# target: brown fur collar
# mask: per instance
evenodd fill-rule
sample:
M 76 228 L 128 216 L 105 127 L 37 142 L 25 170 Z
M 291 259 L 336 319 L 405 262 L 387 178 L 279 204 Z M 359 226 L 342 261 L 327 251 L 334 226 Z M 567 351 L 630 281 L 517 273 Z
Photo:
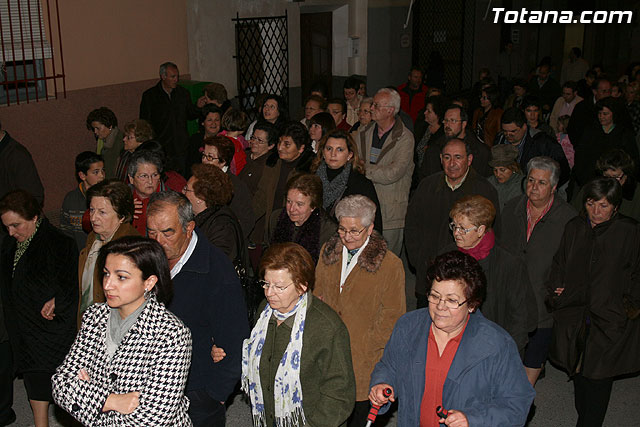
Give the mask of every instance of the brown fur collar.
M 370 273 L 374 273 L 379 269 L 387 251 L 387 244 L 383 237 L 378 232 L 374 230 L 370 237 L 369 242 L 358 258 L 357 263 L 363 269 Z M 335 233 L 327 242 L 321 255 L 322 262 L 326 265 L 330 265 L 338 262 L 341 258 L 343 246 L 339 236 Z

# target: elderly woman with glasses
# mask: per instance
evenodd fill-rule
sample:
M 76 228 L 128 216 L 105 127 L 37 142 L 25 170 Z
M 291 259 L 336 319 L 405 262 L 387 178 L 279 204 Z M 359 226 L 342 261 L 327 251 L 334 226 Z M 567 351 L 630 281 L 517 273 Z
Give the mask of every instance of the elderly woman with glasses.
M 133 225 L 140 235 L 146 236 L 146 211 L 150 196 L 155 192 L 166 190 L 165 186 L 162 181 L 163 163 L 163 159 L 160 154 L 150 150 L 140 149 L 135 152 L 132 156 L 128 166 L 128 172 L 129 182 L 132 188 L 133 192 L 134 203 L 136 210 L 133 221 Z
M 455 250 L 436 257 L 427 273 L 429 307 L 407 313 L 399 319 L 385 348 L 383 357 L 372 372 L 369 398 L 372 404 L 383 405 L 381 412 L 387 412 L 391 401 L 399 400 L 398 426 L 438 426 L 442 424 L 454 426 L 497 425 L 524 425 L 535 393 L 526 376 L 515 343 L 505 331 L 494 323 L 487 320 L 477 308 L 482 304 L 486 290 L 486 279 L 481 267 L 473 257 Z M 449 412 L 446 419 L 436 412 L 440 406 Z M 382 392 L 391 389 L 391 395 L 387 398 Z
M 454 203 L 448 216 L 453 219 L 450 225 L 455 243 L 446 247 L 443 252 L 456 249 L 471 256 L 478 261 L 483 270 L 487 280 L 487 295 L 480 307 L 484 316 L 506 330 L 513 338 L 522 356 L 528 338 L 528 332 L 536 329 L 537 319 L 537 308 L 533 291 L 530 285 L 526 267 L 520 259 L 496 242 L 493 226 L 496 210 L 492 202 L 480 195 L 464 196 Z
M 343 426 L 353 409 L 355 394 L 355 386 L 348 332 L 340 317 L 325 303 L 313 296 L 315 263 L 307 251 L 295 242 L 272 245 L 265 253 L 260 262 L 259 272 L 267 301 L 263 306 L 249 339 L 244 340 L 242 367 L 242 389 L 249 396 L 254 426 L 272 426 L 276 425 L 299 426 L 309 425 L 326 426 Z
M 274 150 L 278 142 L 279 134 L 275 126 L 270 123 L 264 122 L 255 125 L 253 133 L 249 141 L 250 148 L 248 149 L 246 158 L 247 163 L 238 176 L 247 186 L 252 196 L 256 193 L 265 166 L 270 158 L 274 163 L 277 158 L 274 152 Z
M 406 311 L 404 270 L 401 260 L 388 249 L 386 241 L 374 228 L 376 205 L 364 195 L 350 195 L 337 202 L 335 210 L 339 223 L 338 232 L 323 246 L 316 270 L 316 287 L 313 293 L 334 309 L 345 323 L 349 332 L 356 385 L 356 405 L 347 425 L 360 427 L 364 425 L 370 408 L 368 398 L 369 380 L 375 364 L 380 360 L 385 345 L 397 320 Z
M 585 186 L 583 195 L 584 213 L 567 223 L 559 248 L 555 255 L 547 285 L 547 306 L 553 313 L 553 333 L 549 359 L 565 369 L 574 382 L 575 404 L 578 414 L 577 426 L 600 426 L 605 418 L 614 377 L 640 371 L 640 247 L 640 227 L 636 221 L 618 213 L 622 198 L 622 188 L 615 178 L 597 177 Z

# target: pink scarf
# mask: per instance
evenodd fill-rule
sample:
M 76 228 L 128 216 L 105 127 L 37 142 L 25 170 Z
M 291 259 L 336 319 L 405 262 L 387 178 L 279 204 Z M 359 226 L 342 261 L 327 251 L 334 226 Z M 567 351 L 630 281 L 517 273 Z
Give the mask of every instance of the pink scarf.
M 485 234 L 480 241 L 475 247 L 469 249 L 457 248 L 462 252 L 471 256 L 478 261 L 479 261 L 487 257 L 495 244 L 495 234 L 493 230 L 491 230 Z

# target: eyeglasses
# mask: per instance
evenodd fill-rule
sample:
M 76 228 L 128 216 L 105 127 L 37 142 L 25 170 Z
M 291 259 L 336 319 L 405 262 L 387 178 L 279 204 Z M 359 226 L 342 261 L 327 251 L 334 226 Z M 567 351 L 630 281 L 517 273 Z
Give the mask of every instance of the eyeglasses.
M 219 160 L 221 158 L 217 157 L 214 157 L 214 156 L 203 153 L 202 154 L 202 159 L 206 159 L 207 161 L 212 162 L 215 160 Z
M 446 298 L 439 295 L 433 292 L 428 295 L 428 301 L 436 306 L 440 304 L 441 301 L 443 301 L 446 307 L 450 309 L 457 309 L 461 306 L 465 304 L 467 300 L 459 303 L 457 299 L 451 298 Z
M 193 189 L 189 189 L 187 185 L 185 185 L 182 190 L 183 194 L 189 192 L 194 192 L 194 190 Z
M 339 235 L 343 237 L 348 234 L 350 237 L 355 238 L 359 237 L 359 235 L 368 227 L 364 227 L 360 230 L 346 230 L 346 229 L 342 227 L 338 227 L 337 231 Z
M 257 144 L 265 145 L 269 142 L 268 141 L 262 140 L 256 137 L 257 136 L 252 136 L 250 139 L 250 141 L 253 141 L 259 143 Z
M 377 109 L 381 108 L 385 108 L 392 107 L 391 105 L 381 105 L 375 102 L 370 106 L 373 108 Z
M 287 288 L 294 284 L 294 281 L 289 284 L 285 286 L 273 284 L 271 284 L 267 281 L 261 280 L 259 283 L 265 291 L 271 288 L 275 290 L 275 292 L 280 294 L 284 292 Z
M 150 175 L 145 173 L 145 174 L 136 175 L 135 178 L 146 181 L 151 180 L 155 180 L 159 179 L 160 175 L 159 173 L 154 173 Z
M 452 221 L 449 225 L 450 230 L 454 233 L 456 232 L 460 232 L 465 235 L 474 230 L 478 229 L 477 225 L 466 229 L 462 227 L 457 225 L 453 222 Z
M 444 119 L 441 121 L 445 124 L 451 123 L 454 124 L 464 121 L 460 119 Z
M 123 137 L 126 139 L 134 139 L 136 138 L 135 135 L 136 134 L 128 134 Z

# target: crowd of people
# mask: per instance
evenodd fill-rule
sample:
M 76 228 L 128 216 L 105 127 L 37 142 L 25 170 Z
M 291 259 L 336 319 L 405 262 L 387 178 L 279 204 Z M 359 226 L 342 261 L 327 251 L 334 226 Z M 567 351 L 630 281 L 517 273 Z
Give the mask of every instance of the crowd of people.
M 13 379 L 21 375 L 37 427 L 48 426 L 48 407 L 53 401 L 84 425 L 224 426 L 229 398 L 240 390 L 249 398 L 254 425 L 363 426 L 372 404 L 383 413 L 397 400 L 399 426 L 524 425 L 535 416 L 535 386 L 549 360 L 566 371 L 574 384 L 579 427 L 603 424 L 614 379 L 640 371 L 640 194 L 637 188 L 640 138 L 640 63 L 630 66 L 626 76 L 614 82 L 600 67 L 584 68 L 580 50 L 574 49 L 559 83 L 550 64 L 544 60 L 525 81 L 505 49 L 497 82 L 483 68 L 479 81 L 465 94 L 447 94 L 443 73 L 429 79 L 419 67 L 412 67 L 401 86 L 380 88 L 369 97 L 365 81 L 353 75 L 344 82 L 342 97 L 332 97 L 321 83 L 314 85 L 295 120 L 279 94 L 260 95 L 256 121 L 235 106 L 222 85 L 212 82 L 194 103 L 179 82 L 179 67 L 169 62 L 160 65 L 158 84 L 141 94 L 140 114 L 120 128 L 114 111 L 102 106 L 88 113 L 86 124 L 95 137 L 95 150 L 79 153 L 75 160 L 76 187 L 64 197 L 59 224 L 52 224 L 42 212 L 44 190 L 30 153 L 0 126 L 0 218 L 5 229 L 0 256 L 0 426 L 12 423 Z M 405 276 L 415 274 L 416 308 L 407 304 Z M 197 118 L 201 130 L 189 136 L 186 121 Z

